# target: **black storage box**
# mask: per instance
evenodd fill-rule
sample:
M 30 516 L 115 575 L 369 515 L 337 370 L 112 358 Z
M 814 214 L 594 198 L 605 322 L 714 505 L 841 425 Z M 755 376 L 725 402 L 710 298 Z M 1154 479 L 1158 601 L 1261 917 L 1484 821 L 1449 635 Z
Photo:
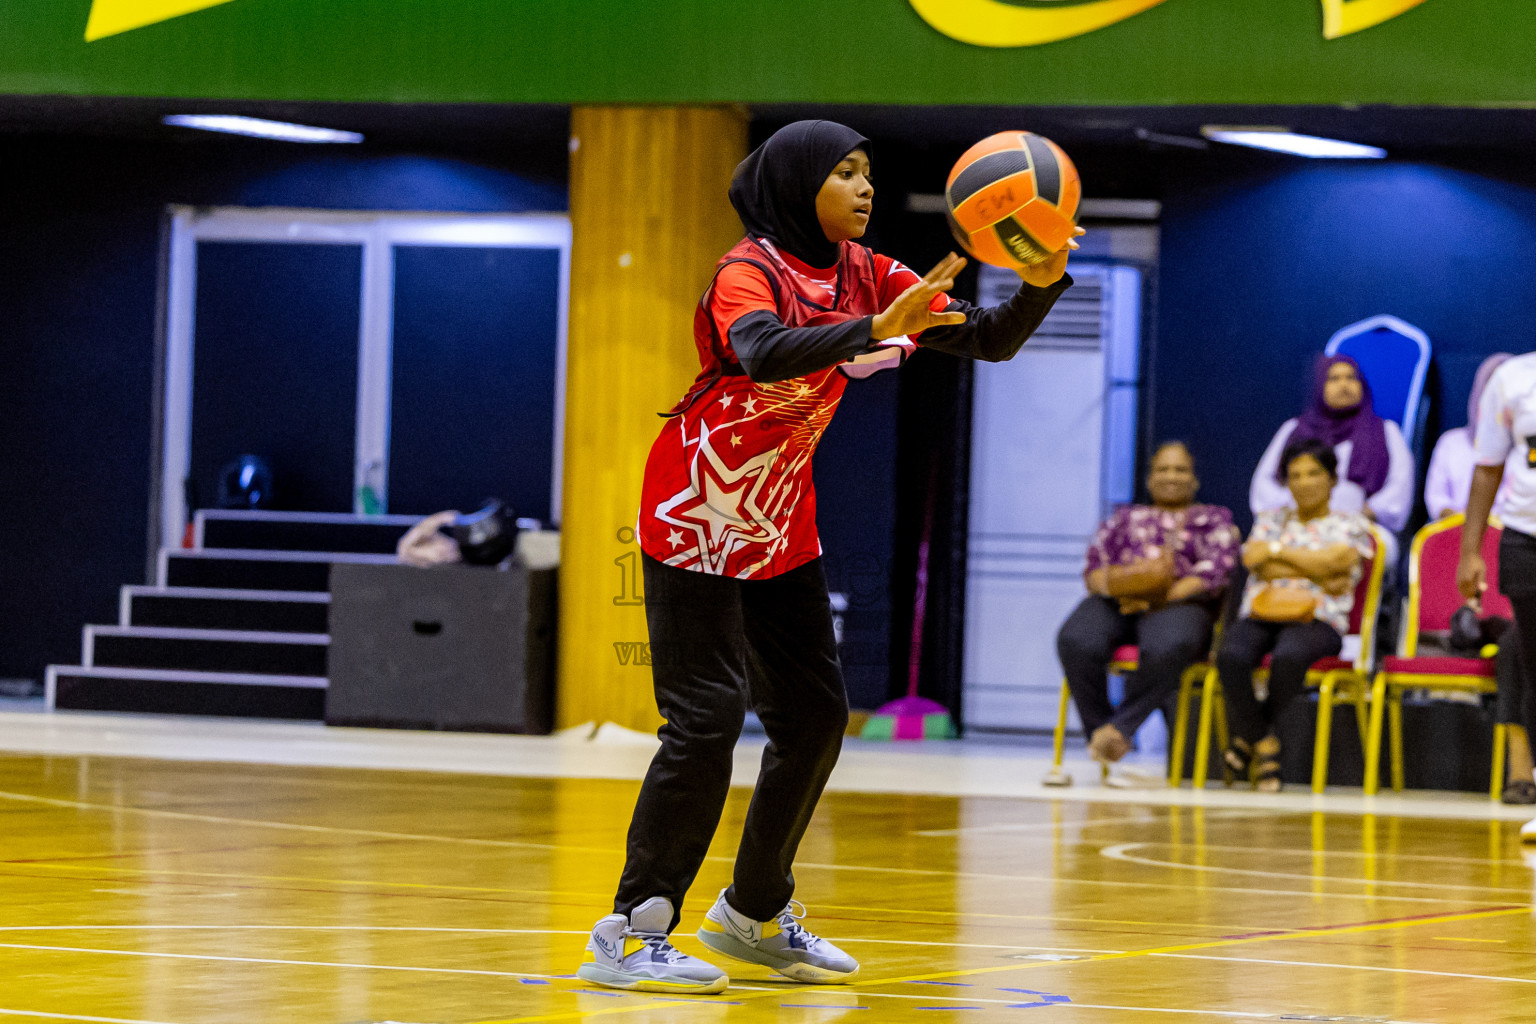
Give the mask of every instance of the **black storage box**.
M 448 565 L 425 569 L 402 565 L 334 564 L 331 571 L 329 675 L 325 720 L 330 725 L 548 734 L 552 730 L 557 569 L 531 570 L 515 562 L 504 568 Z

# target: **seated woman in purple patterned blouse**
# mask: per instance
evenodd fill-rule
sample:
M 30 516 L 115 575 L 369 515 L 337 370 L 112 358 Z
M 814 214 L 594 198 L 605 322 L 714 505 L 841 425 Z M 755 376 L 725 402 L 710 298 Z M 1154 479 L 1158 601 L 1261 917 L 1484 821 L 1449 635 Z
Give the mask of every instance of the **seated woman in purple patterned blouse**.
M 1228 508 L 1193 503 L 1199 484 L 1190 452 L 1182 442 L 1167 442 L 1155 451 L 1146 484 L 1153 504 L 1120 507 L 1099 528 L 1089 548 L 1084 579 L 1090 592 L 1062 626 L 1057 639 L 1058 655 L 1086 734 L 1090 755 L 1105 765 L 1119 761 L 1130 750 L 1130 739 L 1146 718 L 1177 689 L 1183 669 L 1207 655 L 1221 595 L 1240 556 L 1240 537 Z M 1108 698 L 1107 667 L 1116 648 L 1129 643 L 1139 646 L 1139 670 L 1126 680 L 1124 699 L 1116 709 Z M 1124 784 L 1120 776 L 1111 776 L 1111 784 Z

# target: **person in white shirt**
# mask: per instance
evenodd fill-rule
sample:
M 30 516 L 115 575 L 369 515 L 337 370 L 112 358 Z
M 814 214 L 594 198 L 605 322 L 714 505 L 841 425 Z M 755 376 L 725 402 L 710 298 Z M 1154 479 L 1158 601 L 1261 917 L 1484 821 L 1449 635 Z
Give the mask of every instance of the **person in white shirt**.
M 1488 585 L 1486 564 L 1480 552 L 1495 497 L 1502 485 L 1507 488 L 1500 548 L 1498 588 L 1511 602 L 1524 672 L 1526 708 L 1536 706 L 1536 685 L 1530 670 L 1536 663 L 1536 352 L 1510 358 L 1494 372 L 1481 397 L 1474 446 L 1476 459 L 1461 542 L 1458 582 L 1462 595 L 1476 601 Z M 1536 843 L 1536 819 L 1522 827 L 1522 840 Z
M 1338 481 L 1329 499 L 1334 513 L 1362 513 L 1394 534 L 1405 528 L 1415 499 L 1415 463 L 1398 425 L 1375 414 L 1368 384 L 1363 380 L 1357 362 L 1345 355 L 1319 358 L 1313 403 L 1301 416 L 1286 421 L 1276 433 L 1255 470 L 1250 489 L 1250 507 L 1253 514 L 1295 506 L 1280 469 L 1281 455 L 1290 443 L 1311 439 L 1321 440 L 1334 449 L 1338 465 Z
M 1494 372 L 1512 356 L 1508 353 L 1497 353 L 1484 360 L 1477 370 L 1469 397 L 1467 426 L 1450 429 L 1442 433 L 1433 450 L 1428 467 L 1425 489 L 1425 504 L 1432 519 L 1440 519 L 1466 510 L 1475 463 L 1474 447 L 1480 399 Z M 1493 509 L 1494 514 L 1500 515 L 1507 490 L 1501 488 Z
M 1493 373 L 1512 356 L 1508 353 L 1495 353 L 1481 363 L 1475 375 L 1468 402 L 1468 426 L 1446 430 L 1437 441 L 1429 463 L 1425 488 L 1425 504 L 1432 518 L 1441 519 L 1466 511 L 1476 461 L 1474 443 L 1477 429 L 1480 400 Z M 1500 639 L 1496 720 L 1507 726 L 1508 782 L 1502 794 L 1503 803 L 1536 804 L 1536 766 L 1529 742 L 1527 710 L 1524 705 L 1523 668 L 1520 663 L 1517 638 L 1511 625 Z M 1503 517 L 1508 488 L 1501 486 L 1494 501 L 1493 514 Z

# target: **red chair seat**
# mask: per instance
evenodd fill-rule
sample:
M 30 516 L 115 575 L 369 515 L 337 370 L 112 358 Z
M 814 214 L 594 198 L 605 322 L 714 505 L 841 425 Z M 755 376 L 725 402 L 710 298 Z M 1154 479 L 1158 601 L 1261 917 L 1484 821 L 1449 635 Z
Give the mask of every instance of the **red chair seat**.
M 1490 678 L 1495 677 L 1495 663 L 1492 659 L 1468 658 L 1445 656 L 1426 656 L 1404 657 L 1389 656 L 1383 659 L 1382 669 L 1389 674 L 1408 673 L 1423 675 L 1443 675 L 1476 676 Z

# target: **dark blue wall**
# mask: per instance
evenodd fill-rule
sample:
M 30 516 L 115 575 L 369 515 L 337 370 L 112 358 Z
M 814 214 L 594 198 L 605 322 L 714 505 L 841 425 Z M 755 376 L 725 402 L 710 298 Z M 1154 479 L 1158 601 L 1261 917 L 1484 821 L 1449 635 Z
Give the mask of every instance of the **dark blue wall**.
M 1391 313 L 1425 330 L 1434 345 L 1434 369 L 1426 386 L 1434 407 L 1425 444 L 1426 456 L 1440 428 L 1464 425 L 1467 395 L 1476 367 L 1486 355 L 1501 350 L 1520 352 L 1536 348 L 1536 280 L 1530 257 L 1536 250 L 1536 180 L 1514 173 L 1500 179 L 1424 163 L 1268 160 L 1235 168 L 1212 165 L 1169 178 L 1164 199 L 1157 349 L 1152 358 L 1151 427 L 1155 438 L 1187 438 L 1199 458 L 1203 499 L 1232 507 L 1247 528 L 1247 488 L 1253 467 L 1281 421 L 1301 411 L 1313 359 L 1336 329 L 1374 314 Z
M 45 664 L 79 662 L 81 624 L 116 621 L 117 587 L 144 579 L 151 449 L 158 268 L 164 211 L 168 204 L 229 205 L 484 212 L 565 210 L 565 181 L 536 177 L 514 166 L 357 150 L 316 149 L 250 140 L 166 142 L 0 135 L 0 350 L 3 441 L 0 445 L 0 545 L 0 677 L 40 677 Z M 530 147 L 527 167 L 549 167 L 552 161 L 543 143 Z

